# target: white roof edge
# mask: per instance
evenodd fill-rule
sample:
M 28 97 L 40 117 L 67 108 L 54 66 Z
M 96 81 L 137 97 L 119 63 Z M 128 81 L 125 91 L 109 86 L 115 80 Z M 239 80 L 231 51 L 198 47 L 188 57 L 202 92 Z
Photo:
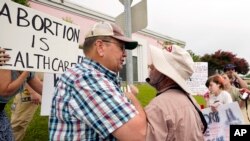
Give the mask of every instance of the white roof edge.
M 148 29 L 143 29 L 140 31 L 137 32 L 145 35 L 148 35 L 157 39 L 160 39 L 161 40 L 170 42 L 175 43 L 180 46 L 183 47 L 185 47 L 186 43 L 183 41 L 167 36 L 153 31 Z
M 32 2 L 42 4 L 51 7 L 66 11 L 76 14 L 80 16 L 88 17 L 94 20 L 99 21 L 106 21 L 115 22 L 115 18 L 102 13 L 96 11 L 70 2 L 68 0 L 64 0 L 64 3 L 61 2 L 61 0 L 31 0 Z M 136 32 L 138 33 L 152 37 L 157 39 L 158 40 L 174 42 L 175 43 L 182 47 L 185 47 L 186 43 L 183 41 L 158 33 L 148 29 L 141 29 L 143 30 Z

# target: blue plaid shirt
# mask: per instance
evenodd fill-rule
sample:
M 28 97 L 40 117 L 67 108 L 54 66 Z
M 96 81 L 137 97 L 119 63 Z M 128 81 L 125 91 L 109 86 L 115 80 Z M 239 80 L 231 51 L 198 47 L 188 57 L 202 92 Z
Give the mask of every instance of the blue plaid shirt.
M 96 62 L 87 58 L 84 58 L 82 64 L 77 64 L 75 68 L 69 69 L 63 74 L 58 82 L 55 90 L 55 94 L 53 98 L 50 118 L 49 122 L 49 136 L 50 140 L 59 140 L 70 141 L 74 140 L 101 141 L 111 141 L 116 140 L 111 133 L 135 116 L 138 112 L 121 91 L 120 87 L 120 83 L 115 73 L 102 66 Z

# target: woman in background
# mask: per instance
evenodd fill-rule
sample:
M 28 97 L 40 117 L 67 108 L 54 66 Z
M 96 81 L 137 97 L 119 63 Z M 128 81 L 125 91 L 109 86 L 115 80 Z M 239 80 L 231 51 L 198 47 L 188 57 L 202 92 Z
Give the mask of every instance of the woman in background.
M 223 80 L 222 76 L 215 74 L 217 75 L 210 76 L 207 81 L 206 84 L 206 85 L 210 92 L 210 94 L 208 102 L 208 106 L 212 108 L 210 109 L 214 112 L 218 111 L 218 107 L 223 104 L 227 104 L 232 102 L 232 98 L 230 94 L 226 91 L 224 89 L 224 78 Z
M 10 100 L 11 98 L 20 92 L 22 92 L 25 84 L 28 83 L 31 87 L 33 89 L 37 92 L 41 94 L 42 92 L 42 83 L 37 76 L 35 76 L 33 72 L 12 70 L 8 70 L 0 69 L 0 119 L 0 141 L 14 141 L 14 138 L 12 132 L 11 126 L 8 118 L 4 110 L 5 106 Z M 0 47 L 0 65 L 4 65 L 10 58 L 3 48 Z M 8 59 L 5 58 L 7 57 Z

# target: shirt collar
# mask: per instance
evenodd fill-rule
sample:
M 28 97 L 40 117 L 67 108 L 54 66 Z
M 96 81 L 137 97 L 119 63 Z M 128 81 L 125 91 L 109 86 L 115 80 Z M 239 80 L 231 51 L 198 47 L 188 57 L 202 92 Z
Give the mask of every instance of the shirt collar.
M 91 66 L 102 73 L 103 73 L 110 78 L 114 80 L 115 79 L 117 79 L 118 82 L 118 77 L 116 73 L 108 69 L 99 63 L 89 58 L 85 57 L 83 60 L 83 64 L 84 63 Z

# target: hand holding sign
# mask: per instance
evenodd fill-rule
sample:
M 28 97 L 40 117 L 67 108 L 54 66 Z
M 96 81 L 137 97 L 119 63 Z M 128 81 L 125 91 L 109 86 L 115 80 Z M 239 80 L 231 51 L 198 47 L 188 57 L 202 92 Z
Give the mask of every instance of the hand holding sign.
M 9 54 L 5 53 L 5 49 L 0 47 L 0 65 L 4 65 L 6 62 L 7 61 L 10 59 Z
M 0 46 L 5 48 L 8 52 L 12 59 L 8 60 L 8 64 L 4 62 L 7 58 L 5 57 L 0 57 L 2 60 L 0 63 L 0 68 L 14 70 L 37 71 L 41 72 L 60 73 L 75 65 L 77 61 L 76 58 L 78 51 L 80 32 L 79 26 L 67 22 L 63 20 L 22 5 L 16 3 L 8 0 L 0 0 L 0 24 L 1 22 L 0 31 Z

